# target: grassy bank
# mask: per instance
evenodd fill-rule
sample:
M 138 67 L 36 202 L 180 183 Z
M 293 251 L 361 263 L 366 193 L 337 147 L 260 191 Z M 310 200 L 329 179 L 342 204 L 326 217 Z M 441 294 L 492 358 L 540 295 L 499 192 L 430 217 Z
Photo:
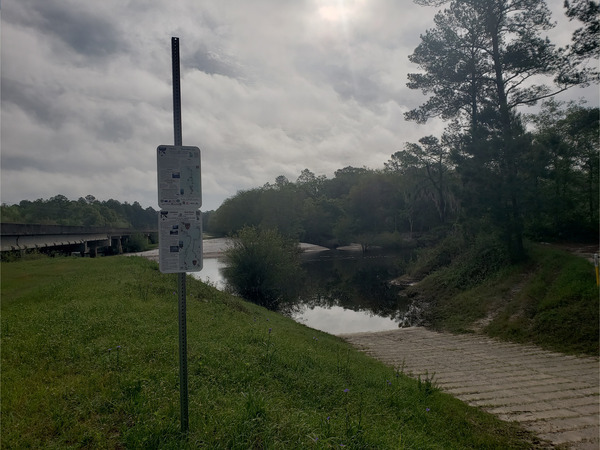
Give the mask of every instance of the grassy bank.
M 532 343 L 548 349 L 566 353 L 599 356 L 599 301 L 593 264 L 583 258 L 548 245 L 531 244 L 527 247 L 530 259 L 520 264 L 487 271 L 479 270 L 484 275 L 472 283 L 471 271 L 465 271 L 465 263 L 460 258 L 435 271 L 409 290 L 409 294 L 419 301 L 427 303 L 426 322 L 434 329 L 460 333 L 469 332 L 482 332 L 494 337 L 521 343 Z M 472 255 L 468 264 L 478 264 L 485 259 Z
M 2 264 L 2 307 L 1 326 L 2 348 L 2 424 L 1 443 L 3 448 L 330 448 L 532 448 L 531 437 L 515 425 L 503 423 L 444 394 L 426 381 L 420 383 L 355 351 L 339 338 L 309 329 L 275 313 L 231 297 L 191 278 L 188 283 L 188 325 L 190 432 L 186 441 L 179 434 L 178 361 L 176 276 L 159 274 L 156 264 L 134 256 L 89 259 L 71 258 L 43 259 Z

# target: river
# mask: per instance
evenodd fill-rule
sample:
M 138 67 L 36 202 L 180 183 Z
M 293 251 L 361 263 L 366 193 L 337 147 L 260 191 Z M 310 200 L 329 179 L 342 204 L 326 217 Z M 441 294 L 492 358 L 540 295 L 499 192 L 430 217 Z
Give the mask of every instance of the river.
M 404 265 L 410 254 L 372 251 L 364 255 L 355 246 L 339 250 L 329 250 L 312 246 L 305 246 L 306 251 L 302 256 L 302 267 L 306 274 L 305 288 L 299 300 L 289 307 L 289 314 L 293 319 L 310 327 L 333 334 L 392 330 L 397 328 L 408 305 L 399 298 L 399 288 L 388 282 L 403 273 Z M 225 289 L 226 281 L 221 273 L 226 264 L 219 257 L 220 242 L 210 243 L 210 252 L 205 251 L 202 271 L 193 273 L 194 277 L 212 284 L 219 289 Z M 208 253 L 213 257 L 205 257 Z
M 312 328 L 334 334 L 382 331 L 397 329 L 408 308 L 408 304 L 398 295 L 400 288 L 389 282 L 395 278 L 403 274 L 405 265 L 410 256 L 410 252 L 384 252 L 374 250 L 363 254 L 357 246 L 333 250 L 309 244 L 300 244 L 304 250 L 302 257 L 302 267 L 306 275 L 304 289 L 298 302 L 288 306 L 288 314 L 295 320 Z M 194 277 L 210 284 L 221 290 L 226 289 L 226 281 L 221 273 L 226 264 L 221 258 L 224 251 L 231 242 L 227 239 L 213 239 L 203 241 L 203 271 L 191 273 Z M 158 250 L 138 254 L 158 261 Z

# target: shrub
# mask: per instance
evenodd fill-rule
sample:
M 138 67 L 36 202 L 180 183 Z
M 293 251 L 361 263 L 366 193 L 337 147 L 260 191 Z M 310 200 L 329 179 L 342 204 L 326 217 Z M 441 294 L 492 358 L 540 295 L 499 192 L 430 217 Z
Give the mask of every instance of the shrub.
M 273 229 L 259 229 L 255 227 L 245 227 L 234 236 L 233 245 L 224 253 L 227 266 L 223 272 L 230 288 L 237 294 L 250 301 L 273 310 L 279 309 L 281 303 L 296 296 L 299 290 L 301 270 L 299 256 L 300 251 L 297 242 L 286 238 Z
M 502 268 L 510 264 L 510 256 L 502 242 L 496 234 L 488 232 L 482 232 L 475 234 L 466 234 L 459 231 L 453 231 L 433 247 L 425 249 L 418 253 L 417 260 L 413 262 L 410 272 L 413 277 L 421 279 L 436 272 L 436 277 L 441 278 L 446 286 L 458 289 L 464 289 L 475 286 Z
M 148 249 L 148 238 L 144 235 L 140 233 L 135 233 L 130 236 L 123 245 L 123 251 L 126 253 L 139 252 L 144 251 Z
M 454 286 L 461 289 L 465 289 L 479 284 L 502 268 L 510 265 L 510 256 L 502 241 L 493 235 L 485 234 L 480 234 L 475 237 L 473 241 L 464 252 L 457 257 L 453 263 L 454 281 Z

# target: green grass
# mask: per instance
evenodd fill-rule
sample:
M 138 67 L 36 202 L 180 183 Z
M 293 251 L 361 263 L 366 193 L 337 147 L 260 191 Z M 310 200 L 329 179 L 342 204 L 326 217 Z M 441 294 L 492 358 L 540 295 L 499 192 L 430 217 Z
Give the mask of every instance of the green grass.
M 431 274 L 412 289 L 412 294 L 422 299 L 432 299 L 427 314 L 429 325 L 436 329 L 459 333 L 481 331 L 491 336 L 520 343 L 532 343 L 551 350 L 572 354 L 599 355 L 599 298 L 593 264 L 580 257 L 548 246 L 531 244 L 529 250 L 530 259 L 522 264 L 500 268 L 472 286 L 464 281 L 462 289 L 457 280 L 463 280 L 462 269 L 458 264 L 451 264 Z
M 597 356 L 599 352 L 599 294 L 592 263 L 563 251 L 539 245 L 531 248 L 532 259 L 523 272 L 525 281 L 521 283 L 521 289 L 509 297 L 505 309 L 501 311 L 487 327 L 486 332 L 491 335 L 519 342 L 531 342 L 556 351 Z
M 261 448 L 413 448 L 417 449 L 488 448 L 533 448 L 532 437 L 514 424 L 504 423 L 445 394 L 357 352 L 339 338 L 307 328 L 283 316 L 230 296 L 188 277 L 188 351 L 190 431 L 186 439 L 180 435 L 176 275 L 161 275 L 156 264 L 137 257 L 111 257 L 90 259 L 60 257 L 2 264 L 2 337 L 1 448 Z

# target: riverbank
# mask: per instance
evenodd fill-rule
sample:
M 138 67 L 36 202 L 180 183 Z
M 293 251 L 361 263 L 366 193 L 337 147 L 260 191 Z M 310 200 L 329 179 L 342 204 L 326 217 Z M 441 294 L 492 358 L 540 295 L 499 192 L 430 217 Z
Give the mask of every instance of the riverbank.
M 599 351 L 599 316 L 598 291 L 593 264 L 579 253 L 576 257 L 569 251 L 542 244 L 530 244 L 528 249 L 530 258 L 522 263 L 502 268 L 487 275 L 478 282 L 464 287 L 464 281 L 470 281 L 462 264 L 451 264 L 435 271 L 417 283 L 407 286 L 404 293 L 412 299 L 420 324 L 434 330 L 456 333 L 479 333 L 517 343 L 534 344 L 546 349 L 565 353 L 597 356 Z
M 226 294 L 188 276 L 187 307 L 190 431 L 184 439 L 179 432 L 179 404 L 176 276 L 160 273 L 154 264 L 141 258 L 115 257 L 106 258 L 51 258 L 2 264 L 2 300 L 1 309 L 2 364 L 1 447 L 6 448 L 108 447 L 113 448 L 309 448 L 313 447 L 382 448 L 541 448 L 543 444 L 527 431 L 468 406 L 431 386 L 413 379 L 357 351 L 337 337 L 308 328 L 285 317 Z

